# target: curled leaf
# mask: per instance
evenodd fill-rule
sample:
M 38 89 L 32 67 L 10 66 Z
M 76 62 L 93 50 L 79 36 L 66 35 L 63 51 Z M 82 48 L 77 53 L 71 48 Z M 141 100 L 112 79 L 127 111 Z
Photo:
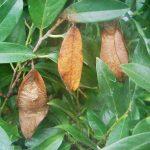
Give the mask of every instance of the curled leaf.
M 103 32 L 102 30 L 102 35 L 101 48 L 100 57 L 109 67 L 119 80 L 121 80 L 123 78 L 124 74 L 121 69 L 120 65 L 128 63 L 128 56 L 124 41 L 123 36 L 121 32 L 116 26 L 114 23 L 109 24 L 108 22 L 107 24 L 105 24 Z
M 46 88 L 43 80 L 41 76 L 38 71 L 34 70 L 31 70 L 25 77 L 21 84 L 19 88 L 18 95 L 18 99 L 19 115 L 19 119 L 23 135 L 27 138 L 31 138 L 36 129 L 41 121 L 43 120 L 46 115 L 48 111 L 47 100 Z
M 68 32 L 62 44 L 59 55 L 58 62 L 58 70 L 62 79 L 64 82 L 69 91 L 74 91 L 79 87 L 81 76 L 83 63 L 82 46 L 82 40 L 80 32 L 77 27 L 73 26 L 72 26 Z

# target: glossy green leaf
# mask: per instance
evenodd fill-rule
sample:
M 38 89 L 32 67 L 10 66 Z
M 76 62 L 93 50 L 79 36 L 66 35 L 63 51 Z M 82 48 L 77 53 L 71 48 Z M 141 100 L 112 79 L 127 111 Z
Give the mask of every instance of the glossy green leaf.
M 82 1 L 75 3 L 70 6 L 64 11 L 63 16 L 66 19 L 72 22 L 88 23 L 89 22 L 99 22 L 112 20 L 119 17 L 124 15 L 129 9 L 128 9 L 127 5 L 119 1 L 113 0 L 91 0 L 82 0 Z
M 134 63 L 128 63 L 130 64 L 125 64 L 121 66 L 123 70 L 136 84 L 141 87 L 149 91 L 150 91 L 150 68 L 143 65 L 138 64 Z
M 59 150 L 70 150 L 71 149 L 71 145 L 72 144 L 68 143 L 65 142 L 64 144 L 63 142 L 59 148 Z
M 82 70 L 82 73 L 80 86 L 83 87 L 81 86 L 86 86 L 91 88 L 96 87 L 97 89 L 97 82 L 96 73 L 95 69 L 88 68 L 90 67 L 85 65 Z
M 13 72 L 10 66 L 8 66 L 8 64 L 3 65 L 5 64 L 0 64 L 0 81 L 1 85 L 0 83 L 0 89 L 3 88 L 7 87 L 7 85 L 8 87 L 11 81 Z
M 8 0 L 3 0 L 0 5 L 1 14 L 0 17 L 0 22 L 2 22 L 2 21 L 6 16 L 11 8 L 15 3 L 16 0 L 10 0 L 12 1 Z
M 87 25 L 83 28 L 81 28 L 82 37 L 83 45 L 83 50 L 84 60 L 85 64 L 86 64 L 92 68 L 93 68 L 93 72 L 95 69 L 95 65 L 96 63 L 95 58 L 98 57 L 99 57 L 100 47 L 100 31 L 98 23 L 92 24 L 88 23 L 90 24 L 85 24 Z
M 24 46 L 16 44 L 3 42 L 0 42 L 0 63 L 6 63 L 17 62 L 21 62 L 25 61 L 29 59 L 35 58 L 36 56 L 32 51 L 32 50 Z
M 128 136 L 129 134 L 129 130 L 127 118 L 126 118 L 124 119 L 120 122 L 120 123 L 115 126 L 109 135 L 109 137 L 108 137 L 106 145 L 109 145 L 120 140 L 121 139 Z
M 5 1 L 6 0 L 0 0 L 0 8 L 1 6 Z
M 52 99 L 54 100 L 50 100 L 48 103 L 48 105 L 50 105 L 58 108 L 64 112 L 69 116 L 72 118 L 75 118 L 75 116 L 72 111 L 71 108 L 71 106 L 67 103 L 64 102 L 64 99 L 63 101 L 59 99 Z
M 150 56 L 150 48 L 148 44 L 149 42 L 149 40 L 146 36 L 140 24 L 135 20 L 133 20 L 136 26 L 138 31 L 144 42 L 147 50 Z
M 142 120 L 138 123 L 137 124 L 134 128 L 133 130 L 133 134 L 137 134 L 145 132 L 150 132 L 150 117 L 148 117 Z
M 10 35 L 8 37 L 6 40 L 8 42 L 21 44 L 25 44 L 26 34 L 25 26 L 24 22 L 24 18 L 22 17 L 21 17 L 18 22 L 17 24 Z
M 14 148 L 12 145 L 12 143 L 4 129 L 1 127 L 0 128 L 0 149 L 3 150 L 13 150 Z
M 101 95 L 101 97 L 103 101 L 103 103 L 105 102 L 111 111 L 115 114 L 116 118 L 122 114 L 126 111 L 126 106 L 128 102 L 128 101 L 126 96 L 122 97 L 122 94 L 125 94 L 124 86 L 120 83 L 118 83 L 115 77 L 111 71 L 110 71 L 108 67 L 101 59 L 97 58 L 96 63 L 97 78 L 98 80 L 99 91 Z
M 150 145 L 150 132 L 146 132 L 148 133 L 143 133 L 127 137 L 120 140 L 110 145 L 103 148 L 102 150 L 134 150 L 132 149 L 141 150 L 148 150 Z M 143 147 L 146 149 L 141 149 L 141 147 Z
M 98 139 L 100 139 L 106 132 L 106 128 L 104 124 L 93 111 L 89 110 L 88 112 L 87 110 L 87 116 L 90 127 L 93 129 L 95 137 Z
M 145 45 L 143 41 L 143 40 L 140 39 L 138 42 L 138 43 L 135 49 L 133 57 L 132 62 L 136 63 L 150 67 L 150 57 L 148 53 Z
M 40 58 L 47 58 L 51 60 L 57 64 L 58 56 L 58 52 L 54 51 L 55 52 L 49 52 L 51 53 L 44 55 L 46 54 L 37 54 L 37 57 Z
M 23 7 L 23 1 L 21 0 L 16 0 L 14 4 L 15 5 L 12 5 L 8 11 L 5 17 L 0 23 L 0 41 L 4 41 L 12 31 L 15 26 L 17 23 L 22 13 Z M 0 11 L 4 12 L 3 11 L 5 10 L 2 9 L 1 11 L 1 7 L 0 6 Z M 8 0 L 7 0 L 8 2 L 9 4 L 9 2 L 12 3 L 12 1 Z M 8 3 L 6 1 L 6 3 L 4 5 Z M 7 9 L 7 6 L 6 7 Z
M 71 125 L 67 124 L 63 125 L 56 126 L 59 128 L 64 130 L 73 136 L 75 139 L 76 140 L 79 142 L 83 143 L 83 144 L 88 146 L 92 148 L 92 149 L 96 149 L 96 144 L 95 144 L 85 135 L 77 128 Z
M 35 25 L 39 28 L 43 29 L 49 26 L 58 16 L 60 12 L 64 6 L 64 5 L 66 2 L 66 0 L 38 0 L 34 1 L 36 0 L 29 0 L 28 5 L 30 14 L 33 21 Z
M 47 58 L 48 58 L 55 62 L 56 63 L 57 63 L 58 57 L 58 52 L 53 52 L 49 54 Z
M 17 126 L 13 125 L 11 125 L 1 119 L 0 120 L 0 127 L 2 127 L 5 131 L 9 137 L 12 142 L 15 141 L 20 137 L 18 131 Z
M 63 140 L 64 135 L 59 129 L 51 128 L 46 128 L 48 129 L 44 129 L 38 132 L 33 136 L 31 140 L 29 140 L 26 142 L 26 146 L 30 149 L 35 150 L 57 150 L 60 146 Z

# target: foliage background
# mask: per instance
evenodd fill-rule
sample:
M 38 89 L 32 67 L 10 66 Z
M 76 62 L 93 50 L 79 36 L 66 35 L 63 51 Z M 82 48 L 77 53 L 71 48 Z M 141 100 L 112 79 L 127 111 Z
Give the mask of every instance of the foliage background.
M 0 149 L 4 150 L 8 149 L 38 149 L 61 150 L 78 149 L 82 150 L 87 149 L 100 149 L 109 150 L 132 149 L 147 150 L 150 146 L 150 78 L 150 0 L 122 0 L 122 3 L 112 0 L 103 3 L 102 7 L 97 7 L 96 0 L 83 0 L 82 6 L 79 2 L 78 8 L 79 17 L 81 12 L 86 12 L 88 17 L 77 21 L 77 25 L 82 33 L 83 43 L 84 65 L 80 87 L 75 93 L 69 93 L 62 82 L 57 70 L 57 58 L 61 44 L 62 38 L 72 24 L 71 22 L 65 21 L 51 34 L 45 39 L 37 50 L 36 54 L 32 52 L 38 40 L 50 29 L 54 26 L 60 15 L 66 8 L 78 0 L 36 0 L 23 0 L 0 0 L 0 107 Z M 50 109 L 47 116 L 37 129 L 32 139 L 26 141 L 20 131 L 18 116 L 18 109 L 16 105 L 16 98 L 19 85 L 25 75 L 31 68 L 30 59 L 34 59 L 35 67 L 41 74 L 45 81 L 49 98 Z M 122 65 L 123 70 L 127 76 L 123 83 L 118 82 L 106 64 L 99 59 L 101 32 L 103 26 L 103 22 L 114 19 L 119 16 L 112 17 L 115 15 L 113 11 L 116 7 L 119 11 L 120 15 L 124 13 L 124 3 L 128 10 L 123 17 L 118 18 L 120 30 L 123 32 L 129 56 L 129 64 Z M 89 13 L 96 10 L 101 16 L 106 11 L 110 12 L 110 18 L 100 18 L 96 19 L 96 16 L 92 18 L 94 20 L 88 20 Z M 14 87 L 12 87 L 11 81 L 15 80 L 20 72 L 20 75 Z M 92 8 L 86 7 L 87 3 L 92 3 Z M 25 61 L 29 63 L 25 66 L 23 65 Z M 103 12 L 100 10 L 106 10 Z

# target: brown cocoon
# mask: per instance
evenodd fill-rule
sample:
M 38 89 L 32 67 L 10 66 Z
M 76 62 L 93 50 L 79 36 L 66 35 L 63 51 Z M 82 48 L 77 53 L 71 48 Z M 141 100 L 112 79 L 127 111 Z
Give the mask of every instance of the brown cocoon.
M 39 73 L 39 72 L 35 70 L 31 70 L 25 77 L 21 84 L 19 88 L 18 95 L 18 99 L 17 101 L 19 109 L 19 119 L 21 127 L 22 132 L 26 139 L 27 138 L 31 138 L 35 131 L 35 130 L 46 115 L 48 111 L 47 99 L 46 88 L 43 79 Z
M 81 76 L 83 63 L 82 46 L 82 40 L 80 32 L 78 28 L 74 26 L 72 26 L 68 32 L 62 43 L 62 44 L 59 55 L 58 62 L 58 70 L 60 75 L 66 86 L 69 91 L 74 91 L 79 87 Z
M 119 80 L 123 80 L 122 79 L 124 75 L 124 74 L 121 69 L 120 65 L 128 63 L 128 56 L 124 41 L 123 36 L 121 32 L 116 26 L 117 25 L 112 25 L 112 23 L 109 27 L 109 24 L 106 24 L 102 32 L 102 36 L 101 47 L 100 57 L 109 67 L 115 75 Z

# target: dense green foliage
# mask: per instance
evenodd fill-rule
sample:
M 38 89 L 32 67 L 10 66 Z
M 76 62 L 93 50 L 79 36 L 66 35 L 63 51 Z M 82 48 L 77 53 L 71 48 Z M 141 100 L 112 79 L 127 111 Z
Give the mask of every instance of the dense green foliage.
M 95 149 L 110 150 L 148 150 L 150 147 L 150 0 L 67 0 L 0 0 L 0 116 L 0 150 L 17 150 L 24 149 L 47 150 L 89 150 Z M 21 133 L 18 116 L 18 109 L 16 103 L 18 88 L 25 74 L 31 69 L 31 60 L 34 60 L 35 67 L 41 74 L 45 81 L 49 100 L 48 104 L 50 107 L 47 116 L 42 122 L 31 139 L 26 140 Z M 57 65 L 57 59 L 63 37 L 72 24 L 72 20 L 81 31 L 83 42 L 83 46 L 84 64 L 80 86 L 76 92 L 68 92 L 58 72 Z M 101 41 L 101 31 L 103 27 L 103 22 L 113 20 L 118 19 L 120 29 L 122 30 L 129 56 L 129 64 L 120 65 L 126 75 L 124 82 L 118 82 L 109 68 L 99 57 Z M 65 18 L 66 20 L 54 29 L 59 18 Z M 50 29 L 55 32 L 52 33 Z

